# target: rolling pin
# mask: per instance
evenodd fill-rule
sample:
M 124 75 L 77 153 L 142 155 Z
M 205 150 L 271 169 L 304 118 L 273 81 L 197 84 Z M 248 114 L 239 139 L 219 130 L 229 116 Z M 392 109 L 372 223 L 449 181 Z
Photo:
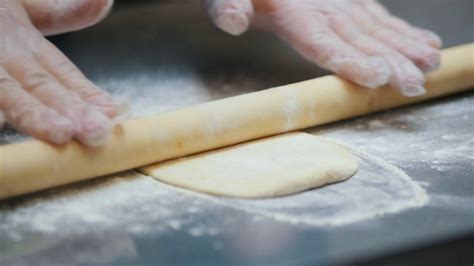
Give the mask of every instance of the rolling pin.
M 427 94 L 417 97 L 404 97 L 389 86 L 373 90 L 364 88 L 335 76 L 328 76 L 211 102 L 157 115 L 130 120 L 115 128 L 105 146 L 99 149 L 87 148 L 74 141 L 59 147 L 34 140 L 0 146 L 0 199 L 24 194 L 134 168 L 145 165 L 267 136 L 345 119 L 460 92 L 474 87 L 474 43 L 446 49 L 442 53 L 442 67 L 427 76 Z

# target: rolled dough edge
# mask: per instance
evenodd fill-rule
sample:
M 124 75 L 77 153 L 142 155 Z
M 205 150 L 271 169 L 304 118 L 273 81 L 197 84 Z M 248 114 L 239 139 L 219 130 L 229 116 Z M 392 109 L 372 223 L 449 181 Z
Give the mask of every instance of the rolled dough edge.
M 302 132 L 287 133 L 242 143 L 235 145 L 171 160 L 136 169 L 141 173 L 151 177 L 158 181 L 181 189 L 185 189 L 217 196 L 236 198 L 253 199 L 280 197 L 287 196 L 327 185 L 344 181 L 355 175 L 359 167 L 358 158 L 342 145 L 334 142 L 325 138 Z M 239 189 L 239 184 L 235 182 L 235 186 L 223 187 L 217 189 L 214 187 L 209 187 L 204 184 L 191 185 L 187 182 L 177 179 L 173 179 L 159 174 L 155 172 L 160 166 L 174 164 L 179 164 L 181 161 L 207 155 L 211 153 L 217 153 L 224 150 L 229 150 L 243 146 L 284 136 L 290 136 L 293 135 L 306 135 L 332 145 L 334 149 L 338 149 L 338 152 L 346 163 L 343 174 L 339 168 L 338 173 L 325 172 L 324 178 L 315 177 L 317 171 L 308 178 L 299 178 L 300 182 L 292 183 L 286 181 L 282 183 L 273 182 L 255 183 L 252 190 L 243 190 Z M 246 181 L 240 183 L 244 185 Z

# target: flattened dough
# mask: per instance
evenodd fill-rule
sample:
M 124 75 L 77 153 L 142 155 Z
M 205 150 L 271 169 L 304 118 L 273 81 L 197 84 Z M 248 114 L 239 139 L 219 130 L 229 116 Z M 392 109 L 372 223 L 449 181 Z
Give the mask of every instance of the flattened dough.
M 246 198 L 260 198 L 286 195 L 306 190 L 346 179 L 353 175 L 358 169 L 358 161 L 350 152 L 343 147 L 317 136 L 304 133 L 296 132 L 249 142 L 213 151 L 173 160 L 141 168 L 140 171 L 161 181 L 184 188 L 216 195 Z

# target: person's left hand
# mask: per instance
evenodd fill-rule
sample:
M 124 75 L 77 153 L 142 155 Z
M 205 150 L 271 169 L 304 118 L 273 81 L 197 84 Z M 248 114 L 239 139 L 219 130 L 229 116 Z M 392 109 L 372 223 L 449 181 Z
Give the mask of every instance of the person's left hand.
M 432 32 L 412 26 L 403 20 L 392 15 L 376 0 L 287 0 L 203 0 L 204 5 L 214 23 L 222 30 L 233 35 L 241 35 L 252 25 L 272 32 L 288 43 L 307 59 L 344 77 L 365 87 L 374 88 L 389 84 L 406 96 L 417 96 L 425 93 L 424 83 L 425 77 L 424 73 L 437 69 L 439 65 L 441 41 L 439 37 Z

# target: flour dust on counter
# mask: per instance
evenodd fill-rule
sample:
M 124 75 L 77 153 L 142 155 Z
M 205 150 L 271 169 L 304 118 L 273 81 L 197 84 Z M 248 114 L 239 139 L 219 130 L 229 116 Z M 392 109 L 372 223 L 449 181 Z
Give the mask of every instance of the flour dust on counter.
M 252 200 L 236 199 L 220 200 L 219 203 L 252 213 L 256 213 L 279 221 L 310 226 L 339 226 L 400 212 L 411 208 L 422 207 L 428 202 L 428 196 L 424 189 L 415 182 L 401 170 L 374 156 L 355 150 L 350 150 L 359 160 L 359 169 L 356 174 L 346 181 L 299 193 L 288 196 L 268 199 L 260 199 Z
M 130 171 L 102 179 L 74 185 L 67 189 L 57 189 L 31 200 L 0 205 L 0 235 L 5 235 L 13 239 L 21 240 L 23 236 L 32 233 L 52 234 L 57 235 L 74 235 L 112 229 L 119 228 L 131 233 L 141 233 L 166 231 L 171 230 L 193 230 L 195 218 L 215 207 L 207 201 L 197 199 L 188 194 L 179 193 L 156 181 L 149 177 Z M 211 226 L 201 229 L 202 234 L 213 233 L 216 229 Z
M 392 165 L 399 167 L 409 174 L 413 173 L 417 177 L 415 181 L 430 193 L 430 200 L 427 206 L 450 210 L 472 210 L 473 203 L 472 194 L 472 185 L 459 187 L 455 184 L 466 182 L 463 176 L 472 176 L 474 165 L 474 93 L 461 95 L 420 105 L 382 113 L 356 119 L 347 123 L 308 130 L 310 132 L 317 130 L 318 134 L 332 139 L 349 147 L 353 147 L 383 159 Z
M 138 117 L 152 115 L 206 102 L 239 95 L 255 91 L 258 88 L 262 89 L 262 81 L 255 77 L 251 77 L 247 74 L 237 73 L 236 72 L 232 80 L 227 80 L 222 77 L 217 76 L 210 80 L 205 80 L 192 71 L 183 70 L 178 73 L 171 72 L 166 74 L 162 73 L 151 74 L 140 74 L 124 77 L 121 79 L 112 79 L 102 78 L 96 82 L 100 87 L 112 89 L 114 96 L 129 104 L 132 117 Z
M 423 109 L 416 106 L 357 119 L 352 122 L 330 127 L 317 133 L 324 136 L 332 138 L 343 144 L 351 146 L 382 158 L 391 164 L 399 166 L 405 169 L 414 168 L 421 165 L 425 165 L 433 170 L 444 172 L 454 168 L 464 161 L 474 162 L 474 93 L 455 101 L 449 99 L 425 105 Z

